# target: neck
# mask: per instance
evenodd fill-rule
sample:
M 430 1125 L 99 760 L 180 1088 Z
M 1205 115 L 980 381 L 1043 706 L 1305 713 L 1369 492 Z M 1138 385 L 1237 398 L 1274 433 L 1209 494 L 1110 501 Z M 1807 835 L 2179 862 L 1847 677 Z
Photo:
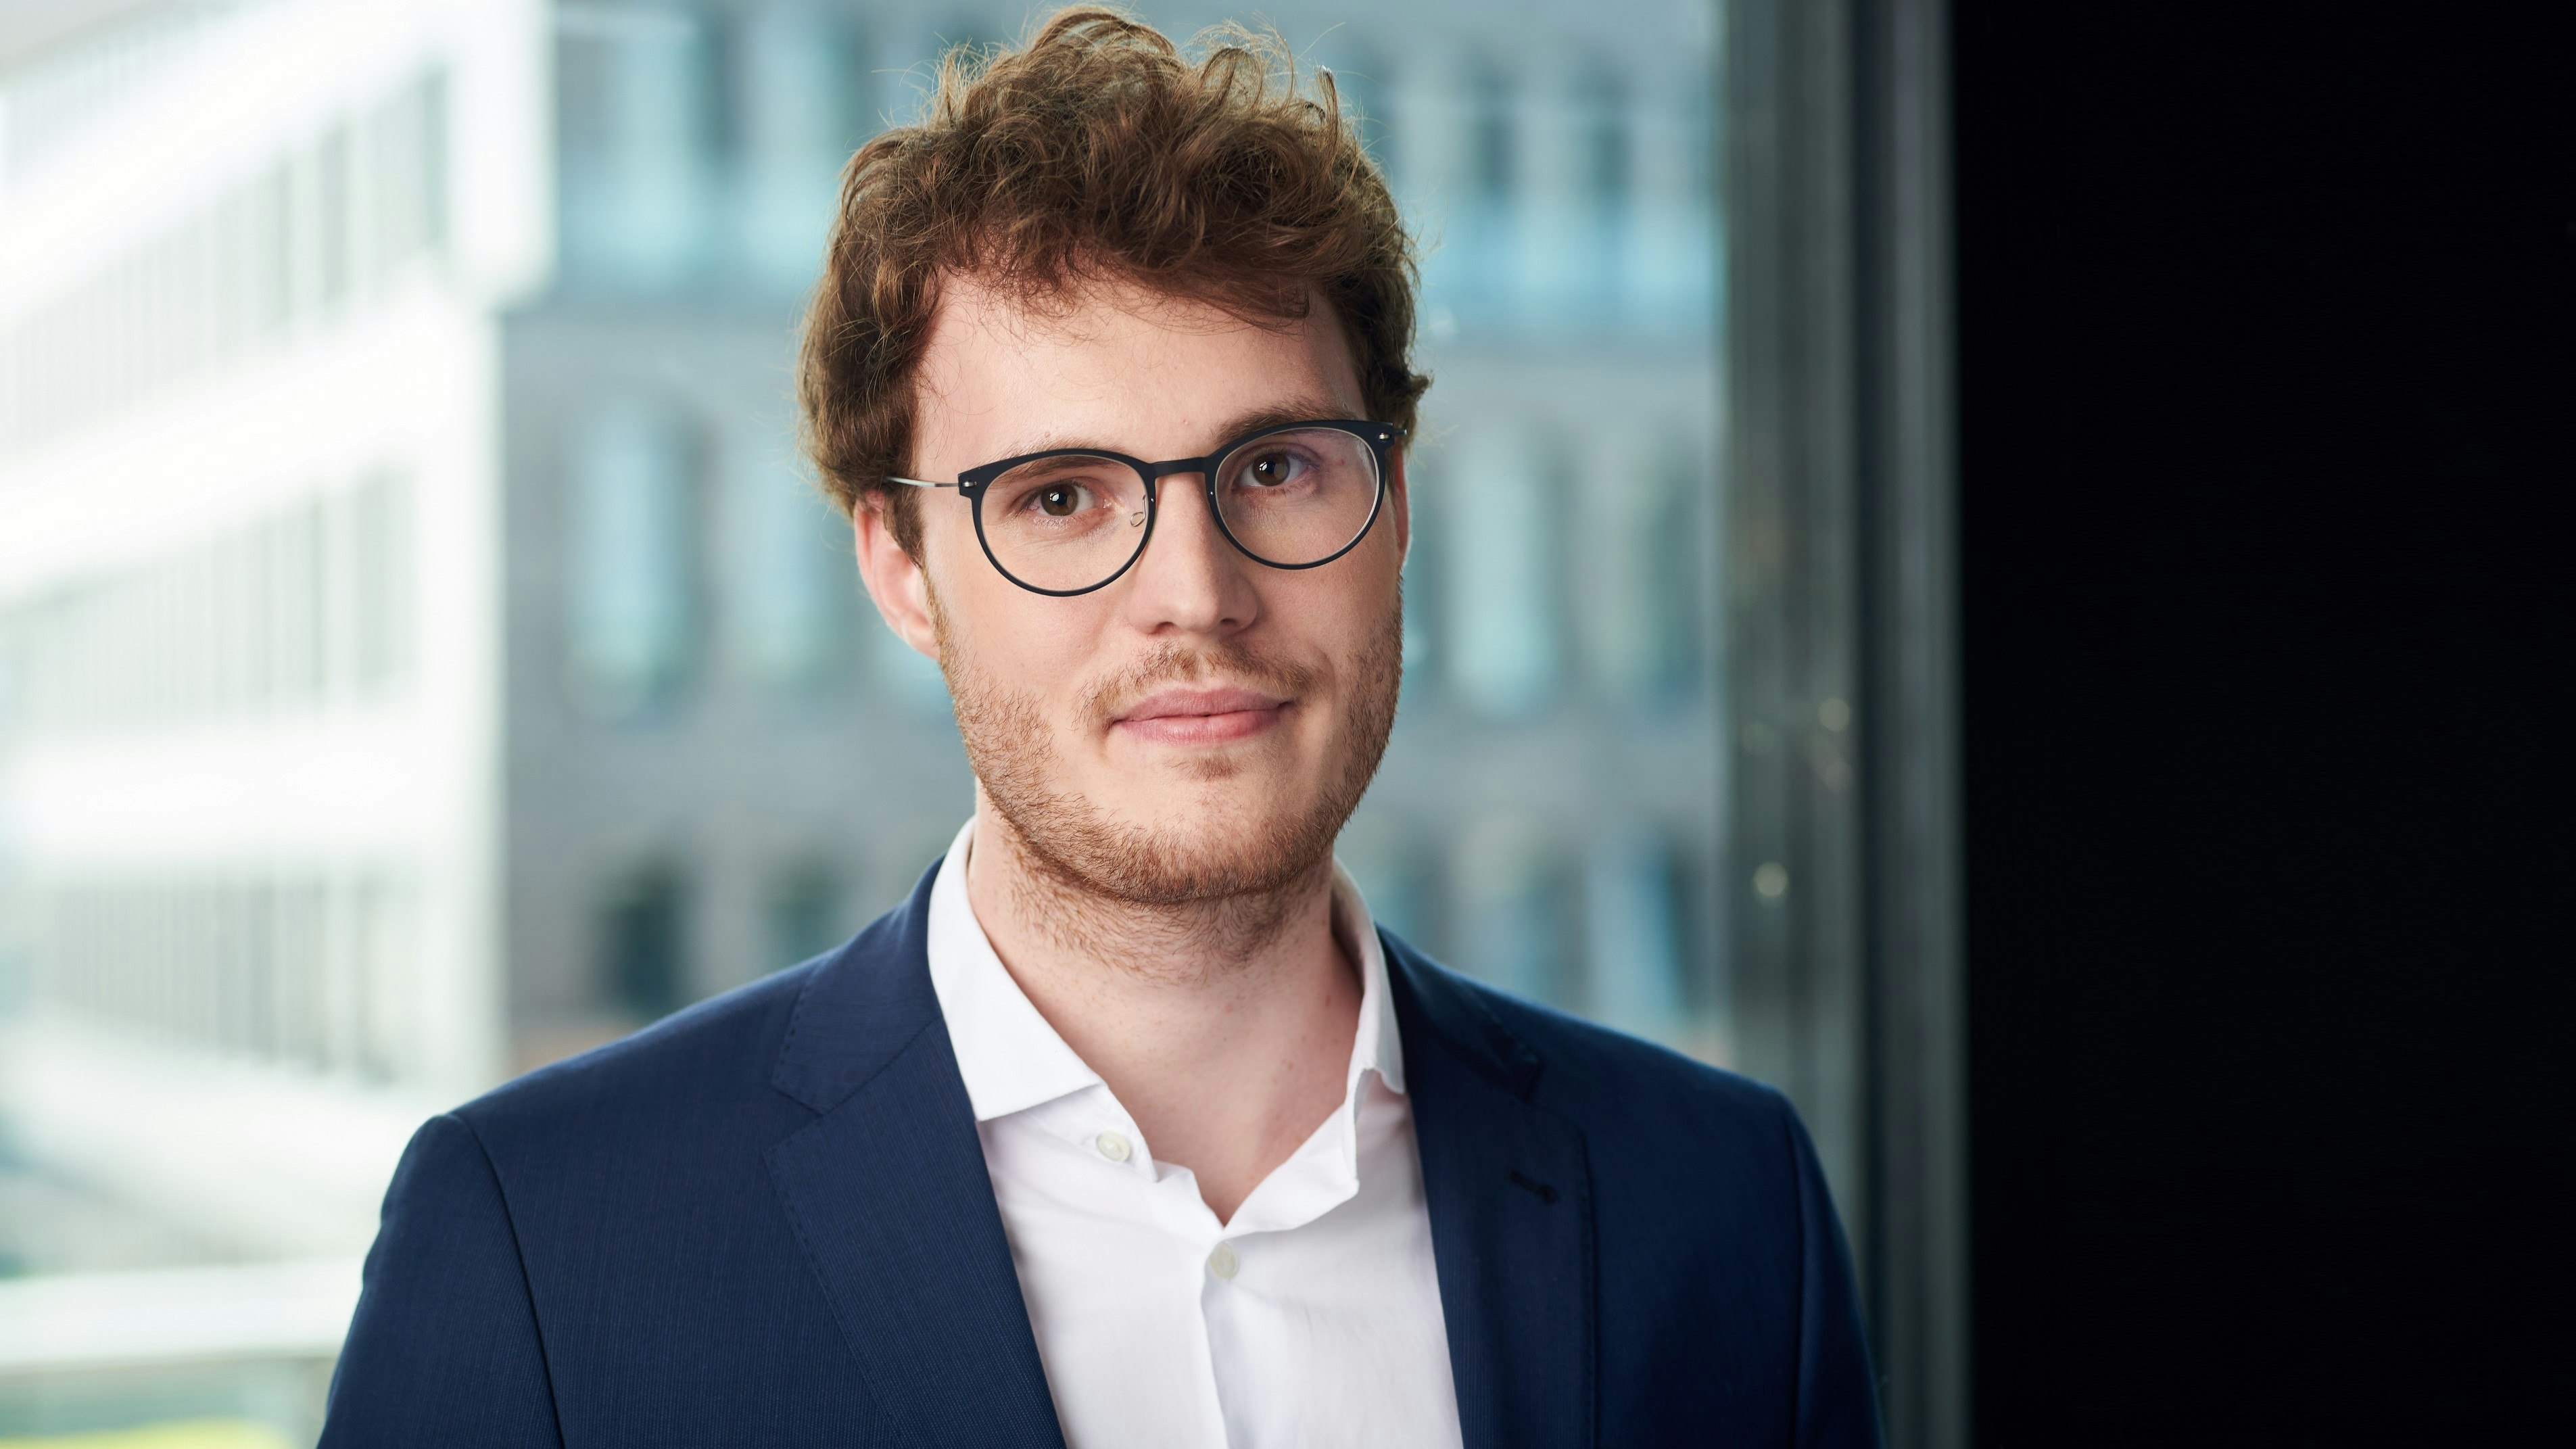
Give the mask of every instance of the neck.
M 1204 1198 L 1222 1221 L 1343 1102 L 1362 993 L 1355 962 L 1346 957 L 1332 929 L 1332 862 L 1324 857 L 1275 891 L 1181 904 L 1140 903 L 1105 896 L 1054 870 L 981 798 L 967 870 L 968 891 L 978 922 L 1023 993 L 1135 1118 L 1157 1160 L 1193 1170 Z

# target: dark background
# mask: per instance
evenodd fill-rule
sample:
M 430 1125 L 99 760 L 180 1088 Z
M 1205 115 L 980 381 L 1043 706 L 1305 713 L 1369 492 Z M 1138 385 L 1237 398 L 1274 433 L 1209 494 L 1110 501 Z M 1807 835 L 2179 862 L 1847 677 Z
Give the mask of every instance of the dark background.
M 1954 19 L 1976 1440 L 1981 1444 L 2463 1442 L 2569 1433 L 2568 974 L 2568 534 L 2561 501 L 2576 473 L 2576 59 L 2564 7 L 2191 6 L 1959 0 Z

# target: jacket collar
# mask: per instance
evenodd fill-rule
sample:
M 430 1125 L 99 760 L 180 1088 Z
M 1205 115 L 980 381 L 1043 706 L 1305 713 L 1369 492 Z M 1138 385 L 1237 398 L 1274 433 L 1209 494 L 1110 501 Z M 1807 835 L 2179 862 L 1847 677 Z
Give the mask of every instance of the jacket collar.
M 1576 1126 L 1535 1104 L 1543 1061 L 1488 1005 L 1483 992 L 1381 931 L 1413 1088 L 1410 1095 L 1464 1444 L 1474 1449 L 1524 1445 L 1589 1446 L 1595 1442 L 1597 1330 L 1593 1207 L 1585 1138 Z
M 771 1079 L 776 1088 L 818 1114 L 766 1153 L 775 1190 L 842 1332 L 877 1419 L 904 1442 L 1062 1447 L 1063 1441 L 967 1098 L 927 974 L 924 934 L 935 863 L 905 906 L 875 923 L 814 972 L 793 1014 Z M 860 1423 L 851 1438 L 869 1438 L 872 1425 Z
M 927 903 L 940 866 L 935 861 L 918 882 L 905 905 L 879 918 L 825 961 L 808 981 L 794 1009 L 772 1073 L 773 1087 L 817 1113 L 828 1113 L 869 1082 L 940 1018 L 926 966 Z
M 877 921 L 817 970 L 794 1011 L 771 1081 L 818 1116 L 769 1150 L 772 1179 L 880 1413 L 932 1443 L 1063 1444 L 985 1165 L 974 1117 L 929 977 L 926 938 L 935 863 L 902 907 Z M 1535 1102 L 1544 1059 L 1506 1025 L 1476 988 L 1379 930 L 1405 1062 L 1463 1437 L 1469 1449 L 1594 1444 L 1596 1326 L 1591 1186 L 1583 1133 Z

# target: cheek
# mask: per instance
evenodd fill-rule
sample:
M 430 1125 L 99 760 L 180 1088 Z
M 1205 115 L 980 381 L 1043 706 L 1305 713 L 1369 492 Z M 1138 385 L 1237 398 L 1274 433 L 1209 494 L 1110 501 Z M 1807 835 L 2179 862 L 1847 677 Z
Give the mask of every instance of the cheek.
M 1316 601 L 1318 610 L 1336 621 L 1341 646 L 1352 651 L 1373 640 L 1386 618 L 1400 607 L 1404 553 L 1398 529 L 1386 526 L 1389 520 L 1381 516 L 1378 527 L 1346 557 L 1315 572 L 1326 577 L 1316 582 L 1330 584 L 1329 598 Z
M 1089 611 L 1017 588 L 989 567 L 978 552 L 963 579 L 942 579 L 942 597 L 948 625 L 947 647 L 955 651 L 967 677 L 984 688 L 1003 692 L 1037 706 L 1050 721 L 1060 719 L 1079 693 L 1084 679 L 1083 666 L 1098 642 L 1084 630 Z
M 1014 654 L 1014 642 L 1045 620 L 1030 616 L 1023 602 L 1042 602 L 1002 578 L 991 566 L 961 505 L 956 515 L 924 529 L 925 574 L 945 626 L 945 647 L 958 652 L 969 673 L 988 681 L 1008 681 L 1019 687 L 1028 680 L 1025 663 Z
M 1378 646 L 1389 618 L 1398 607 L 1398 586 L 1392 565 L 1380 568 L 1356 552 L 1346 562 L 1367 565 L 1339 579 L 1331 578 L 1339 563 L 1297 578 L 1295 586 L 1266 602 L 1268 616 L 1283 622 L 1283 635 L 1293 640 L 1287 651 L 1302 659 L 1326 664 L 1336 691 L 1345 695 L 1365 686 L 1365 657 Z

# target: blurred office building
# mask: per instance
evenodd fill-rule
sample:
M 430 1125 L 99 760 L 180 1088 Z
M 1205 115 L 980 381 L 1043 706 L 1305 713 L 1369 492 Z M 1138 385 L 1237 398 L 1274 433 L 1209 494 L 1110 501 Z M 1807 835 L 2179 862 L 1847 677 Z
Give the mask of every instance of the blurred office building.
M 972 806 L 939 674 L 878 624 L 794 447 L 793 336 L 850 150 L 918 105 L 942 44 L 1016 36 L 1025 13 L 893 0 L 709 0 L 701 5 L 522 0 L 55 2 L 0 25 L 0 1437 L 199 1415 L 306 1440 L 387 1174 L 418 1121 L 500 1080 L 824 949 L 903 896 Z M 1419 524 L 1407 582 L 1406 694 L 1393 748 L 1342 849 L 1386 923 L 1504 986 L 1722 1060 L 1736 1050 L 1723 948 L 1724 733 L 1720 686 L 1715 11 L 1695 0 L 1288 2 L 1261 6 L 1309 67 L 1330 67 L 1428 244 L 1423 342 L 1437 380 L 1412 457 Z M 1196 3 L 1145 10 L 1176 35 L 1228 16 Z

